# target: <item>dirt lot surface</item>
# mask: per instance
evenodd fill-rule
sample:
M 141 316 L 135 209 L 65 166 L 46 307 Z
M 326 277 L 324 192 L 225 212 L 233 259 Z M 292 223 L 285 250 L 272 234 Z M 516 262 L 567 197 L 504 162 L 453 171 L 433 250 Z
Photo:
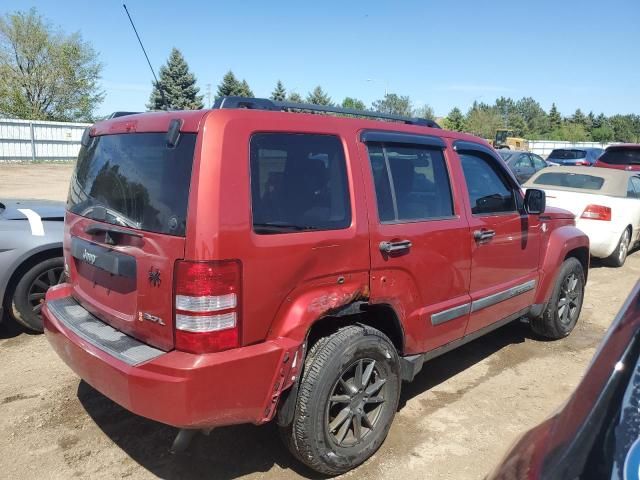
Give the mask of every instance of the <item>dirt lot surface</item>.
M 622 270 L 594 265 L 590 275 L 583 312 L 576 330 L 566 339 L 552 343 L 533 339 L 526 324 L 516 322 L 428 363 L 413 383 L 404 387 L 400 409 L 385 444 L 368 463 L 343 478 L 430 479 L 481 479 L 489 472 L 520 433 L 544 419 L 561 405 L 581 378 L 596 347 L 640 273 L 640 253 L 634 253 Z M 211 478 L 286 478 L 313 477 L 313 473 L 295 463 L 277 438 L 274 425 L 230 427 L 213 431 L 208 437 L 200 436 L 186 453 L 174 456 L 167 452 L 176 430 L 130 414 L 81 381 L 55 356 L 43 336 L 30 335 L 6 322 L 0 326 L 0 478 L 118 478 L 145 479 L 158 477 L 172 479 Z M 64 199 L 70 166 L 11 166 L 0 165 L 0 196 L 25 196 Z
M 12 164 L 0 163 L 0 198 L 8 198 L 15 197 L 41 199 L 66 200 L 69 180 L 73 171 L 74 164 L 70 163 L 50 164 L 39 164 L 33 165 L 18 163 Z

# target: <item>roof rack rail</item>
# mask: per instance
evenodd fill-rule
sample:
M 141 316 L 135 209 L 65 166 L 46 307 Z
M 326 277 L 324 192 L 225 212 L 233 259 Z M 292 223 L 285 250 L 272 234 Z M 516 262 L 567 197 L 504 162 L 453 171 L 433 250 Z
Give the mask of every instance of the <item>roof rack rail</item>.
M 237 109 L 241 108 L 274 111 L 298 111 L 328 113 L 332 113 L 395 121 L 407 124 L 424 126 L 434 128 L 441 128 L 434 120 L 406 117 L 398 115 L 330 106 L 282 101 L 277 101 L 268 99 L 234 96 L 224 96 L 216 99 L 212 107 L 214 109 Z

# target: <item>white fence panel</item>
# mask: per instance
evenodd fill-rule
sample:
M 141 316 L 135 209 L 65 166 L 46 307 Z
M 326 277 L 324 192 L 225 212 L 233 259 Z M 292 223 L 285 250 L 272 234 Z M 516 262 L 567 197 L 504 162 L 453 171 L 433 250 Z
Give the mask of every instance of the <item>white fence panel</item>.
M 553 150 L 557 148 L 572 148 L 576 147 L 595 148 L 605 148 L 614 143 L 584 142 L 552 141 L 543 140 L 529 140 L 529 149 L 531 152 L 546 158 L 551 152 Z
M 91 124 L 23 120 L 13 119 L 0 119 L 0 162 L 15 161 L 72 161 L 76 159 L 78 153 L 83 132 Z

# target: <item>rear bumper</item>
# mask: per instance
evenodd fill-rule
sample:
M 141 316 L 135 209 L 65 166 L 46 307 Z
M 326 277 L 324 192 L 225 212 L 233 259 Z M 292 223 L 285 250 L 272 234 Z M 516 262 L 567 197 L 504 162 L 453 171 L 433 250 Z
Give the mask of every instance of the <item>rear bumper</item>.
M 619 231 L 611 226 L 609 222 L 599 220 L 577 219 L 575 225 L 589 237 L 590 247 L 590 254 L 594 257 L 601 258 L 605 258 L 610 256 L 616 248 L 624 230 L 621 226 Z
M 287 339 L 280 339 L 218 353 L 197 355 L 172 350 L 139 365 L 130 365 L 78 335 L 45 305 L 42 311 L 46 336 L 56 352 L 73 371 L 101 393 L 135 414 L 181 428 L 205 428 L 244 423 L 260 424 L 272 419 L 280 392 L 290 386 L 300 363 L 292 361 L 301 346 Z M 49 289 L 46 302 L 70 296 L 70 289 L 66 284 Z

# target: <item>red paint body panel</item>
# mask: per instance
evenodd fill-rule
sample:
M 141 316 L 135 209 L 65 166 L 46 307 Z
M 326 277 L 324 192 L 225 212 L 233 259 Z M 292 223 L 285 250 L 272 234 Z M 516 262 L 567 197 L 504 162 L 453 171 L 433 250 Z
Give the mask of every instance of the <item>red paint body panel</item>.
M 360 155 L 366 180 L 364 185 L 368 204 L 372 210 L 369 216 L 371 263 L 371 304 L 381 303 L 393 306 L 402 322 L 405 335 L 405 354 L 412 354 L 425 352 L 455 340 L 463 335 L 468 321 L 468 314 L 436 326 L 431 324 L 431 315 L 469 302 L 469 283 L 471 263 L 471 251 L 468 240 L 470 235 L 467 210 L 458 186 L 464 181 L 462 170 L 449 148 L 444 152 L 451 181 L 455 218 L 448 219 L 386 224 L 379 223 L 376 205 L 376 195 L 366 145 L 360 144 Z M 412 242 L 411 252 L 397 257 L 383 255 L 378 248 L 382 241 L 397 241 L 406 239 Z
M 331 288 L 338 287 L 338 277 L 362 278 L 352 292 L 368 290 L 367 274 L 369 267 L 367 212 L 361 187 L 362 175 L 357 162 L 357 152 L 353 143 L 343 141 L 351 199 L 351 224 L 349 228 L 340 230 L 264 235 L 255 234 L 252 230 L 249 172 L 249 143 L 252 134 L 262 132 L 299 132 L 332 135 L 345 139 L 354 137 L 353 128 L 340 122 L 318 122 L 317 116 L 267 112 L 248 112 L 239 118 L 237 112 L 230 110 L 215 111 L 208 116 L 204 125 L 205 136 L 210 135 L 210 140 L 203 143 L 200 162 L 193 178 L 198 180 L 192 187 L 187 232 L 186 259 L 197 260 L 240 258 L 243 265 L 243 316 L 249 320 L 243 323 L 242 339 L 245 345 L 264 340 L 283 302 L 294 302 L 296 297 L 309 289 L 309 285 L 314 285 L 320 297 L 331 293 Z
M 167 132 L 170 122 L 174 119 L 182 120 L 181 132 L 195 133 L 199 131 L 200 124 L 202 120 L 209 112 L 208 110 L 193 110 L 187 111 L 149 112 L 139 114 L 123 116 L 99 122 L 90 129 L 91 136 L 105 135 L 122 133 Z
M 471 245 L 473 258 L 470 291 L 472 302 L 496 294 L 531 281 L 537 281 L 540 246 L 540 223 L 537 216 L 516 213 L 493 216 L 472 216 L 470 223 L 471 231 L 486 229 L 495 231 L 495 237 L 486 243 L 477 243 L 472 236 L 468 240 Z M 469 324 L 466 333 L 471 333 L 492 323 L 524 309 L 533 303 L 534 289 L 517 296 L 471 313 Z
M 67 211 L 65 221 L 65 230 L 64 255 L 71 274 L 72 294 L 83 307 L 115 328 L 151 345 L 164 350 L 171 350 L 174 345 L 173 295 L 172 297 L 174 260 L 184 257 L 185 238 L 144 231 L 142 238 L 123 236 L 119 245 L 111 246 L 103 244 L 104 234 L 88 235 L 84 229 L 99 222 L 79 216 Z M 107 272 L 71 257 L 70 242 L 71 238 L 79 238 L 136 258 L 136 278 L 115 277 Z M 154 286 L 148 279 L 150 269 L 161 271 L 160 283 Z M 143 320 L 139 316 L 140 311 L 162 319 L 164 325 Z
M 270 420 L 274 412 L 272 396 L 279 394 L 286 378 L 298 372 L 290 369 L 292 361 L 283 362 L 285 352 L 291 359 L 297 350 L 297 343 L 288 340 L 270 341 L 224 352 L 201 355 L 172 351 L 139 366 L 130 366 L 88 343 L 67 329 L 44 307 L 43 312 L 47 337 L 54 349 L 70 368 L 96 389 L 127 409 L 139 415 L 167 424 L 184 428 L 200 428 L 245 423 L 259 424 Z M 47 295 L 47 300 L 68 296 L 71 292 L 67 285 L 52 288 Z
M 542 255 L 540 269 L 540 278 L 539 283 L 533 303 L 538 304 L 542 304 L 547 302 L 552 293 L 557 272 L 558 267 L 570 252 L 580 249 L 585 249 L 589 252 L 589 239 L 582 231 L 575 227 L 573 220 L 552 220 L 548 223 L 558 223 L 555 227 L 551 226 L 543 238 Z M 587 254 L 587 262 L 589 258 Z
M 297 376 L 307 335 L 314 322 L 355 301 L 392 306 L 401 322 L 405 355 L 427 352 L 534 304 L 547 301 L 558 266 L 571 249 L 588 246 L 587 237 L 573 227 L 573 218 L 564 211 L 550 209 L 544 217 L 521 215 L 478 217 L 471 214 L 463 171 L 452 144 L 456 139 L 488 145 L 484 140 L 458 133 L 398 123 L 294 113 L 226 109 L 210 111 L 146 113 L 101 122 L 91 129 L 91 135 L 166 131 L 172 119 L 182 119 L 182 132 L 197 132 L 185 237 L 143 232 L 143 239 L 131 237 L 111 249 L 136 257 L 138 276 L 127 285 L 115 283 L 108 275 L 70 257 L 70 238 L 75 237 L 100 244 L 100 239 L 84 232 L 88 224 L 99 223 L 67 212 L 65 236 L 65 257 L 72 273 L 70 283 L 50 290 L 47 300 L 71 295 L 96 317 L 135 338 L 168 353 L 133 368 L 73 334 L 45 308 L 45 328 L 51 344 L 69 366 L 102 393 L 139 415 L 180 427 L 210 427 L 240 423 L 261 423 L 273 417 L 279 396 Z M 335 135 L 344 147 L 352 224 L 341 230 L 257 235 L 252 228 L 249 144 L 253 133 L 286 132 Z M 446 142 L 444 153 L 451 180 L 455 216 L 447 219 L 397 224 L 381 224 L 377 217 L 375 191 L 366 147 L 358 138 L 363 130 L 379 130 L 438 136 Z M 242 266 L 240 347 L 218 353 L 195 355 L 174 350 L 174 300 L 173 271 L 176 260 L 204 261 L 239 259 Z M 490 307 L 433 326 L 430 316 L 529 281 L 536 280 L 536 288 Z M 385 258 L 378 248 L 380 242 L 406 239 L 413 243 L 410 254 Z M 485 226 L 498 232 L 492 243 L 477 246 L 472 231 Z M 162 271 L 162 284 L 154 287 L 147 277 L 150 268 Z M 164 319 L 165 326 L 138 319 L 142 312 Z

